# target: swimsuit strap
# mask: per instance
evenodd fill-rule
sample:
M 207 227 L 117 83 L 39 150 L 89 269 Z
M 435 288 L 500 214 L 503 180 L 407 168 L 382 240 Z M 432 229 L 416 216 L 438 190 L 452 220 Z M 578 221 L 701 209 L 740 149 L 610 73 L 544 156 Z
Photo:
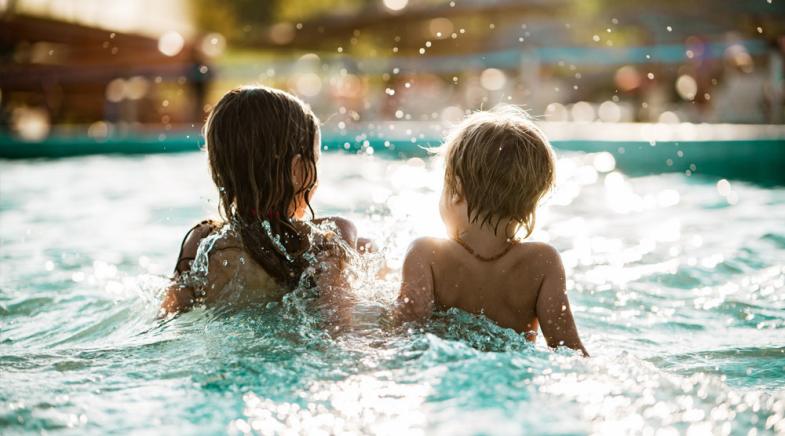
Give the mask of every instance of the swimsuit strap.
M 194 257 L 183 256 L 184 245 L 189 237 L 196 229 L 208 224 L 211 228 L 211 232 L 215 229 L 216 225 L 215 221 L 209 220 L 205 220 L 192 227 L 185 235 L 182 241 L 178 255 L 177 261 L 175 265 L 174 274 L 180 274 L 184 271 L 180 269 L 180 265 L 183 261 L 194 260 Z
M 477 253 L 464 241 L 460 237 L 455 237 L 451 238 L 461 246 L 473 256 L 479 260 L 485 262 L 489 262 L 494 261 L 500 258 L 506 254 L 512 248 L 513 244 L 508 242 L 507 246 L 499 253 L 495 255 L 488 257 L 483 256 Z

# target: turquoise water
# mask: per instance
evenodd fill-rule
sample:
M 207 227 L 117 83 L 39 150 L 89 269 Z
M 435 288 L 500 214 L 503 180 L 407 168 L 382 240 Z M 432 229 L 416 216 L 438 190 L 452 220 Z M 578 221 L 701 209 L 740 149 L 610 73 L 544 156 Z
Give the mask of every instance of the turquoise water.
M 173 264 L 181 237 L 190 225 L 215 211 L 215 199 L 202 153 L 137 157 L 92 157 L 50 161 L 0 162 L 0 433 L 49 432 L 79 433 L 134 432 L 174 433 L 441 434 L 764 434 L 785 433 L 785 190 L 676 174 L 631 178 L 614 171 L 607 155 L 563 155 L 559 162 L 559 187 L 540 214 L 535 239 L 550 241 L 563 253 L 576 320 L 592 359 L 527 344 L 521 337 L 477 317 L 457 312 L 442 313 L 422 329 L 394 333 L 381 327 L 379 320 L 394 298 L 402 254 L 413 236 L 441 233 L 436 206 L 441 173 L 438 160 L 393 161 L 371 157 L 323 155 L 317 212 L 347 215 L 382 245 L 393 272 L 385 279 L 374 278 L 380 260 L 373 258 L 358 269 L 356 327 L 341 336 L 326 335 L 307 295 L 292 293 L 283 302 L 230 314 L 199 309 L 164 323 L 156 320 L 160 290 Z

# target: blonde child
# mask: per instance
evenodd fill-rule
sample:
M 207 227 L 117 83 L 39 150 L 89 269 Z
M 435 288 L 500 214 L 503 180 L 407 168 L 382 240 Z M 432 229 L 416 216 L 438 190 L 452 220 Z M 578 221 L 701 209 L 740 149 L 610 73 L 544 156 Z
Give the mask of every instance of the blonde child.
M 444 185 L 439 210 L 450 239 L 428 237 L 414 240 L 404 260 L 402 281 L 396 314 L 402 322 L 426 318 L 436 309 L 458 308 L 474 314 L 483 314 L 501 326 L 514 329 L 535 342 L 538 325 L 549 347 L 567 346 L 589 356 L 579 338 L 568 300 L 563 266 L 558 252 L 548 244 L 536 242 L 521 242 L 515 238 L 521 229 L 528 238 L 534 227 L 536 206 L 554 182 L 554 157 L 547 139 L 522 111 L 509 107 L 496 110 L 476 113 L 468 117 L 447 140 Z

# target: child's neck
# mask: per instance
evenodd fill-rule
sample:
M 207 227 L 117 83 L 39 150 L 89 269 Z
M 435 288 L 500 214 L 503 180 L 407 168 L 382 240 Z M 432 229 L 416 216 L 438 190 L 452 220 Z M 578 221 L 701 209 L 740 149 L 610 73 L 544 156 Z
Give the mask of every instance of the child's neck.
M 495 234 L 493 226 L 486 224 L 482 226 L 478 223 L 470 223 L 466 222 L 458 226 L 452 236 L 458 238 L 479 254 L 491 255 L 495 254 L 509 244 L 510 240 L 506 235 L 506 229 L 504 224 L 500 224 Z

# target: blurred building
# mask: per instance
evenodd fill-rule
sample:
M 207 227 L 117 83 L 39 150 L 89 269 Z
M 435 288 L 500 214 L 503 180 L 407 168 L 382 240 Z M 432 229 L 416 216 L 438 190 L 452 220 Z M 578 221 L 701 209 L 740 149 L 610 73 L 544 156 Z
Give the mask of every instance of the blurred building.
M 201 122 L 206 91 L 211 75 L 210 67 L 201 51 L 177 32 L 169 31 L 157 38 L 99 28 L 47 18 L 16 14 L 11 12 L 3 16 L 0 31 L 0 120 L 5 127 L 23 138 L 34 140 L 46 136 L 51 125 L 89 126 L 89 133 L 95 137 L 108 136 L 111 129 L 140 129 L 153 124 L 156 128 L 182 124 L 191 125 Z
M 105 0 L 0 0 L 4 12 L 0 38 L 0 122 L 7 128 L 29 138 L 45 136 L 49 125 L 87 127 L 93 135 L 109 135 L 113 129 L 171 129 L 183 126 L 197 128 L 210 104 L 229 88 L 245 83 L 261 83 L 287 89 L 306 99 L 329 127 L 341 130 L 382 120 L 413 121 L 453 121 L 469 111 L 505 102 L 524 106 L 537 118 L 556 121 L 783 123 L 783 54 L 785 50 L 785 3 L 777 1 L 698 0 L 686 3 L 675 0 L 581 0 L 269 0 L 261 3 L 236 0 Z
M 785 48 L 785 7 L 777 2 L 696 1 L 687 5 L 672 1 L 636 1 L 630 2 L 543 0 L 450 1 L 382 0 L 297 21 L 277 21 L 266 26 L 267 31 L 239 41 L 240 45 L 278 54 L 278 59 L 256 68 L 236 68 L 225 73 L 234 80 L 256 79 L 292 89 L 328 112 L 338 93 L 348 108 L 371 119 L 408 118 L 424 120 L 447 109 L 447 118 L 466 110 L 507 102 L 527 106 L 534 115 L 554 120 L 603 121 L 782 123 L 783 55 Z

